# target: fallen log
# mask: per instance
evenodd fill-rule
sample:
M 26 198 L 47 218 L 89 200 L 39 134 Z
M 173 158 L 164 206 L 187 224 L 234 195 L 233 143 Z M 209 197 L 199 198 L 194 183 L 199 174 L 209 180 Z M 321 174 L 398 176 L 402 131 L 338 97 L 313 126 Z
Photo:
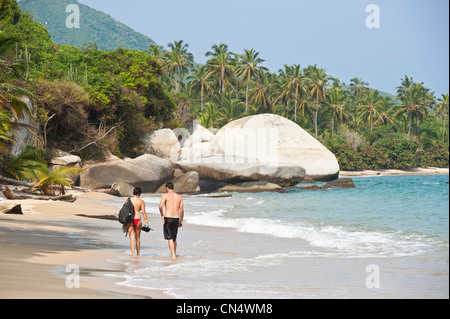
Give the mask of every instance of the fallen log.
M 21 181 L 5 177 L 0 175 L 0 181 L 8 184 L 13 185 L 29 187 L 33 187 L 34 185 L 34 183 L 26 182 Z
M 22 200 L 29 199 L 40 200 L 44 200 L 63 201 L 72 202 L 76 201 L 77 197 L 71 194 L 59 196 L 51 196 L 43 195 L 29 194 L 21 192 L 16 193 L 11 190 L 5 184 L 5 188 L 6 189 L 2 190 L 3 195 L 8 199 L 13 200 Z

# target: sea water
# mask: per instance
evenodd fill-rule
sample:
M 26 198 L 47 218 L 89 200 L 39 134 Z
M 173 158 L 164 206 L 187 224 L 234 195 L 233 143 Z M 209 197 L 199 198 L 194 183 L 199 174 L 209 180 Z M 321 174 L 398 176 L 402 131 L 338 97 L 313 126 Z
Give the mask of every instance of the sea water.
M 434 175 L 430 176 L 382 176 L 354 178 L 355 189 L 302 190 L 294 189 L 284 193 L 233 193 L 232 197 L 213 198 L 202 195 L 184 196 L 185 224 L 180 230 L 178 240 L 178 260 L 171 260 L 167 244 L 162 235 L 158 207 L 160 196 L 144 195 L 150 222 L 157 231 L 142 235 L 141 257 L 131 259 L 126 249 L 115 261 L 125 263 L 128 269 L 122 274 L 115 274 L 119 284 L 142 292 L 156 290 L 176 298 L 448 298 L 449 226 L 449 175 Z M 119 198 L 113 205 L 121 206 Z

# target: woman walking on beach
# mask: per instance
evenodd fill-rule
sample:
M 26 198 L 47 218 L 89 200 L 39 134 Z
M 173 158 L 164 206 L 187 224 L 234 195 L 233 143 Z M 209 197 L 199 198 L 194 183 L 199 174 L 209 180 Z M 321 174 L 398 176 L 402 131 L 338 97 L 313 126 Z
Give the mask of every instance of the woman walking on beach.
M 142 228 L 141 213 L 142 213 L 145 220 L 145 224 L 148 225 L 148 220 L 145 208 L 145 203 L 140 197 L 142 190 L 138 187 L 136 187 L 133 192 L 134 197 L 131 198 L 131 201 L 134 207 L 134 218 L 133 222 L 127 225 L 128 232 L 130 239 L 130 245 L 132 256 L 135 256 L 135 249 L 136 251 L 136 255 L 139 256 L 140 254 L 140 237 Z

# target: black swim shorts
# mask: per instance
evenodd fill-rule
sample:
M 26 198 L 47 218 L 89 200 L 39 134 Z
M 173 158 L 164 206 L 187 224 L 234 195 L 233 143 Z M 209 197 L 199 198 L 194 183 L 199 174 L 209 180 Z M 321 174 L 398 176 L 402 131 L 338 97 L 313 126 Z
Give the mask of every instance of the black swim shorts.
M 164 238 L 167 240 L 172 240 L 176 241 L 177 237 L 178 230 L 179 224 L 179 218 L 177 218 L 165 217 L 165 222 L 163 228 Z

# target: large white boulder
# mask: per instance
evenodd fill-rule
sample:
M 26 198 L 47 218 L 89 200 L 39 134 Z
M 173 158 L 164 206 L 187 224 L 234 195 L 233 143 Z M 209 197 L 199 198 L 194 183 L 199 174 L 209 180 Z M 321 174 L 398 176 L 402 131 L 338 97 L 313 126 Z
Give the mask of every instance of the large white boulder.
M 200 143 L 211 142 L 215 137 L 215 136 L 212 132 L 201 125 L 197 123 L 194 127 L 194 131 L 193 132 L 189 137 L 184 144 L 184 147 L 191 147 L 196 144 Z
M 226 156 L 237 156 L 242 157 L 259 162 L 268 162 L 272 164 L 279 163 L 289 163 L 305 168 L 305 179 L 321 181 L 332 180 L 337 178 L 340 170 L 338 162 L 334 154 L 331 152 L 316 139 L 295 123 L 283 117 L 273 114 L 260 114 L 239 119 L 231 122 L 225 126 L 216 134 L 212 144 L 212 151 L 216 154 L 222 154 Z

